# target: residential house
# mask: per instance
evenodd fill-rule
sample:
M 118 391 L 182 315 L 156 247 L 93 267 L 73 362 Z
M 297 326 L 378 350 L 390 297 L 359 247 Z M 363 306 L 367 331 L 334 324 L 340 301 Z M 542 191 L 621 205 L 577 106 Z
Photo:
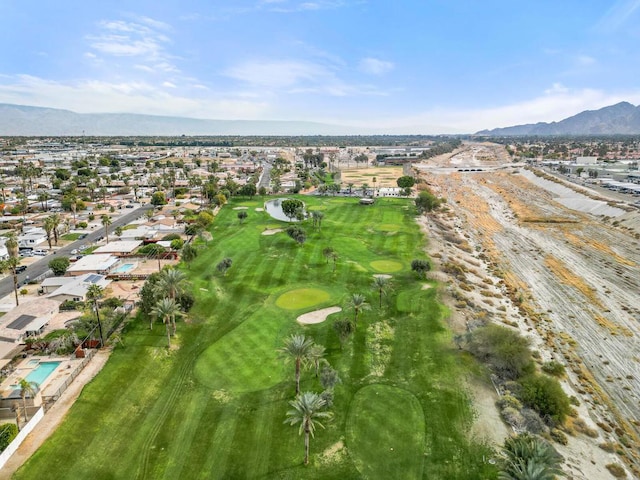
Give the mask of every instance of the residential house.
M 109 254 L 92 254 L 81 258 L 70 266 L 67 271 L 67 275 L 72 276 L 78 276 L 90 273 L 96 273 L 102 275 L 106 275 L 118 262 L 118 258 Z
M 91 273 L 70 277 L 51 277 L 46 279 L 42 282 L 41 287 L 48 298 L 59 302 L 70 301 L 86 301 L 89 287 L 94 284 L 104 288 L 108 286 L 111 282 L 105 275 Z

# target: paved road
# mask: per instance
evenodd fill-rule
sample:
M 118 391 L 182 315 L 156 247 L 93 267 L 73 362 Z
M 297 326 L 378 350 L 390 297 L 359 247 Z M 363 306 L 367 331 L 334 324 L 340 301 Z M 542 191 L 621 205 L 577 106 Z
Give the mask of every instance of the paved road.
M 265 187 L 269 192 L 270 184 L 270 172 L 273 167 L 272 167 L 271 163 L 267 162 L 263 164 L 263 172 L 260 178 L 259 184 L 257 185 L 258 189 L 261 187 Z
M 95 231 L 90 233 L 83 239 L 71 243 L 61 248 L 54 253 L 48 255 L 28 266 L 26 270 L 18 275 L 19 284 L 23 283 L 28 275 L 29 279 L 34 279 L 48 270 L 48 262 L 54 258 L 65 256 L 71 256 L 71 250 L 76 249 L 82 245 L 89 245 L 96 241 L 99 237 L 103 237 L 105 232 L 103 226 Z M 154 208 L 153 205 L 146 204 L 114 220 L 107 230 L 111 233 L 119 226 L 123 226 L 143 215 L 145 211 Z M 0 281 L 0 299 L 13 292 L 13 277 L 10 275 Z

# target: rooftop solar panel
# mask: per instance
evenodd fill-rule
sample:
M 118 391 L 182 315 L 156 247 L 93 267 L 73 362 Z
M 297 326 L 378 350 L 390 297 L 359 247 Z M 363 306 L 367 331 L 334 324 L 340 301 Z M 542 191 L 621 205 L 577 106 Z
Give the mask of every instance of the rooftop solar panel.
M 15 330 L 21 330 L 34 320 L 36 317 L 29 315 L 22 315 L 17 318 L 17 319 L 10 323 L 7 327 Z

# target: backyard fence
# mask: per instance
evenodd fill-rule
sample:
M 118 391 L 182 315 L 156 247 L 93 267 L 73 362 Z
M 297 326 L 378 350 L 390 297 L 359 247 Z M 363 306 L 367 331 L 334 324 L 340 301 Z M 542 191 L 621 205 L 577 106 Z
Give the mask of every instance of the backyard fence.
M 0 455 L 0 469 L 4 466 L 9 459 L 22 443 L 28 434 L 31 433 L 44 416 L 44 408 L 40 408 L 32 417 L 26 425 L 24 425 L 22 429 L 14 439 Z
M 77 364 L 75 368 L 68 377 L 65 382 L 61 384 L 55 392 L 46 396 L 42 396 L 44 410 L 49 410 L 53 404 L 69 386 L 74 379 L 78 376 L 83 369 L 95 354 L 97 350 L 89 350 L 88 352 L 81 362 Z

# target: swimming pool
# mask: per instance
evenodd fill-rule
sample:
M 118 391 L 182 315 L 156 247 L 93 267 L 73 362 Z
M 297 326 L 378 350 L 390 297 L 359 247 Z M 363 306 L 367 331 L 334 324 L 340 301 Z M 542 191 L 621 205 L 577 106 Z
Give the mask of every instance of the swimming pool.
M 60 361 L 50 361 L 48 362 L 40 362 L 38 366 L 28 374 L 25 378 L 29 382 L 34 382 L 40 386 L 51 374 L 60 364 Z
M 125 273 L 135 268 L 135 264 L 130 263 L 126 263 L 117 268 L 114 272 L 115 273 Z

